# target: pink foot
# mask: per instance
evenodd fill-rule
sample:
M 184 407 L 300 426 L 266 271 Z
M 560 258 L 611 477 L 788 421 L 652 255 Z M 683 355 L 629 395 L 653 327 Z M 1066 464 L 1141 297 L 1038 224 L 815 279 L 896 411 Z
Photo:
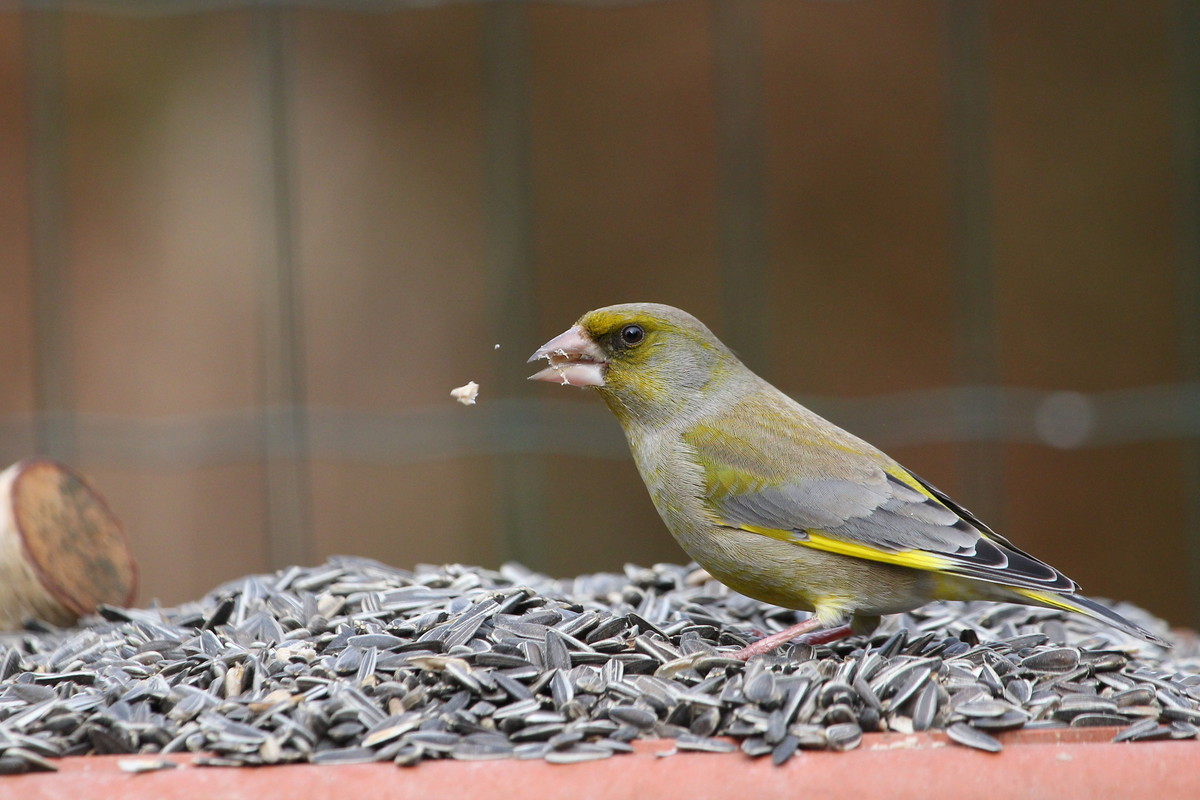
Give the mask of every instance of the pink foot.
M 815 632 L 801 637 L 803 643 L 815 646 L 826 644 L 846 638 L 853 633 L 850 624 L 846 624 Z
M 816 616 L 759 640 L 732 654 L 732 657 L 745 661 L 756 655 L 768 653 L 785 643 L 799 638 L 803 643 L 813 645 L 822 645 L 845 638 L 853 632 L 848 624 L 824 630 L 817 630 L 820 624 Z

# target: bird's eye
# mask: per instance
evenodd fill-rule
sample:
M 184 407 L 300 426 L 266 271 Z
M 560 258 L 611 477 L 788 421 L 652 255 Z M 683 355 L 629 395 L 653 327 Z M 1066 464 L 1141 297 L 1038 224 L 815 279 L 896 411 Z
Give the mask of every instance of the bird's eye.
M 627 346 L 633 346 L 638 344 L 644 339 L 645 333 L 644 329 L 640 325 L 630 324 L 621 329 L 620 336 L 622 343 Z

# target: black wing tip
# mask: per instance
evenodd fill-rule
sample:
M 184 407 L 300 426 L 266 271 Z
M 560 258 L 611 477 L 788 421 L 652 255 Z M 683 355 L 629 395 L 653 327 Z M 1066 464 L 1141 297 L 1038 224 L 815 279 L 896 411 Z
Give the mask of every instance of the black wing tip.
M 1080 612 L 1086 615 L 1103 622 L 1119 630 L 1153 644 L 1167 648 L 1172 648 L 1172 643 L 1132 622 L 1109 607 L 1103 604 L 1079 594 L 1066 594 L 1062 596 L 1069 604 L 1078 606 Z
M 1061 594 L 1071 594 L 1079 591 L 1079 585 L 1060 571 L 1042 561 L 982 535 L 973 555 L 955 557 L 954 573 L 989 582 Z

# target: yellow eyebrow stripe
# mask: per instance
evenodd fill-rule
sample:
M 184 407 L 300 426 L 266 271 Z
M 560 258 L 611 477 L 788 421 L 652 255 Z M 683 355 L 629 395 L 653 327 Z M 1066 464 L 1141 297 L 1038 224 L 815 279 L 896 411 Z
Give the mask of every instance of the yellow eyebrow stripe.
M 943 571 L 952 564 L 950 560 L 930 552 L 919 550 L 886 551 L 858 543 L 850 542 L 832 537 L 822 532 L 809 530 L 805 532 L 807 538 L 799 538 L 794 532 L 750 525 L 740 525 L 740 529 L 797 545 L 851 557 L 935 572 Z

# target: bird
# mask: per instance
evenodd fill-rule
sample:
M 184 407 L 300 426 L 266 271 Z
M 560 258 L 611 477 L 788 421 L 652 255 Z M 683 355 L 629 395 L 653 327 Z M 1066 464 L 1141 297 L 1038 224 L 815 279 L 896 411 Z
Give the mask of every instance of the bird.
M 674 307 L 653 303 L 628 303 L 590 310 L 528 358 L 550 362 L 529 379 L 596 390 L 621 425 L 637 468 L 662 521 L 684 551 L 719 582 L 750 598 L 812 615 L 785 630 L 752 642 L 734 655 L 744 660 L 795 639 L 819 645 L 874 631 L 884 615 L 909 611 L 936 600 L 988 600 L 1065 610 L 1085 615 L 1150 643 L 1168 646 L 1164 640 L 1080 593 L 1079 585 L 1055 568 L 1018 548 L 944 493 L 872 445 L 817 415 L 750 370 L 699 319 Z

